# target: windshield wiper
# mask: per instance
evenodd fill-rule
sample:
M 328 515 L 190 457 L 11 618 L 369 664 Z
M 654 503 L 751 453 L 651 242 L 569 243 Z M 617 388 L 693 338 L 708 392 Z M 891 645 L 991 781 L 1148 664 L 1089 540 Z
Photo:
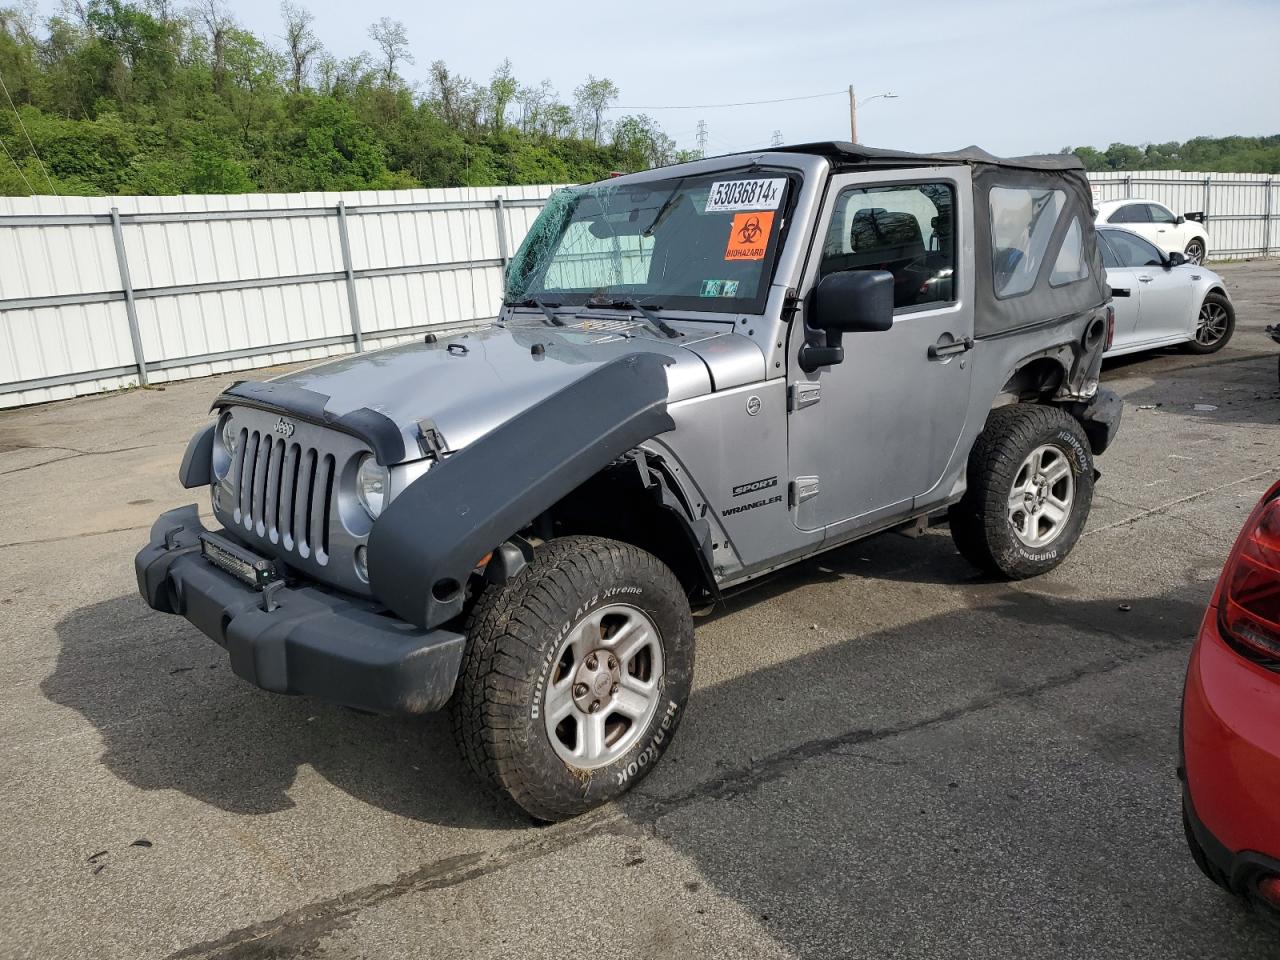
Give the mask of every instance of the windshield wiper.
M 610 309 L 631 309 L 640 312 L 648 322 L 668 338 L 675 338 L 680 336 L 679 332 L 654 312 L 654 309 L 662 309 L 657 304 L 652 307 L 643 305 L 635 297 L 625 297 L 604 301 L 588 300 L 585 306 Z
M 505 305 L 519 307 L 536 307 L 542 312 L 549 323 L 554 326 L 566 326 L 566 322 L 554 313 L 554 309 L 563 305 L 559 303 L 549 303 L 537 298 L 528 298 L 520 301 L 510 302 Z

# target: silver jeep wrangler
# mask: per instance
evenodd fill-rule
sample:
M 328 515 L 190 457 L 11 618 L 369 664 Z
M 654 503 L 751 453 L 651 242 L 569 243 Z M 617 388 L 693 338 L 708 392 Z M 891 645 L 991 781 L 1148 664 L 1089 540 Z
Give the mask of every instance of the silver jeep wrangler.
M 977 149 L 925 156 L 829 142 L 695 161 L 560 192 L 551 198 L 509 266 L 503 313 L 490 327 L 341 359 L 269 382 L 239 382 L 214 400 L 215 419 L 191 440 L 179 476 L 186 488 L 209 486 L 219 530 L 204 529 L 195 504 L 162 515 L 135 561 L 140 590 L 151 608 L 183 616 L 228 650 L 235 673 L 267 690 L 316 696 L 372 712 L 415 714 L 449 706 L 459 747 L 481 777 L 537 819 L 565 819 L 618 795 L 650 772 L 670 743 L 689 695 L 694 659 L 693 614 L 777 568 L 881 531 L 947 520 L 959 551 L 978 566 L 1011 579 L 1037 575 L 1063 562 L 1088 519 L 1098 456 L 1117 431 L 1121 404 L 1096 382 L 1113 323 L 1085 177 L 1074 157 L 995 158 Z

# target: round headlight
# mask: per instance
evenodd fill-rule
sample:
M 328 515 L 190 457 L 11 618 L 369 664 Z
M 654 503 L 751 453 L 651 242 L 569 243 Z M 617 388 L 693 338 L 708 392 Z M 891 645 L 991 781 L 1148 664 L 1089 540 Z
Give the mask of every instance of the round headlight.
M 219 480 L 224 479 L 229 471 L 233 462 L 235 445 L 239 432 L 238 428 L 233 426 L 230 414 L 225 414 L 215 429 L 215 437 L 212 454 L 212 466 L 215 477 Z
M 382 511 L 386 503 L 389 480 L 389 470 L 376 462 L 372 455 L 365 454 L 356 471 L 356 490 L 358 500 L 370 517 L 376 519 Z
M 235 444 L 238 434 L 238 430 L 233 424 L 230 414 L 224 416 L 219 426 L 219 436 L 223 449 L 229 454 L 234 453 Z

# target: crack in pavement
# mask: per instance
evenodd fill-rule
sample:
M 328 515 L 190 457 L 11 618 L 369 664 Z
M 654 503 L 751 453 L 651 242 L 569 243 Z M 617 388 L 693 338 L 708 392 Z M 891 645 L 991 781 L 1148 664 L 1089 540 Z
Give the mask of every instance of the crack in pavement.
M 0 549 L 54 543 L 125 532 L 140 530 L 150 530 L 154 523 L 153 521 L 146 524 L 113 528 L 27 540 L 4 542 L 0 543 Z M 198 515 L 202 521 L 214 519 L 212 513 L 202 513 Z
M 408 894 L 453 887 L 570 849 L 598 836 L 632 836 L 642 833 L 661 839 L 660 821 L 698 802 L 728 800 L 743 796 L 792 773 L 811 760 L 832 756 L 850 756 L 849 749 L 945 725 L 1010 702 L 1025 701 L 1177 649 L 1185 640 L 1134 642 L 1124 637 L 1124 651 L 1018 688 L 991 692 L 927 717 L 878 728 L 859 728 L 784 749 L 724 775 L 697 783 L 686 790 L 664 796 L 635 791 L 620 801 L 578 818 L 542 829 L 536 837 L 484 854 L 465 854 L 440 860 L 386 882 L 374 884 L 327 898 L 170 954 L 167 960 L 214 958 L 225 960 L 281 960 L 316 949 L 324 937 L 347 927 L 360 912 Z M 1121 636 L 1093 624 L 1086 628 L 1112 638 Z
M 1086 530 L 1083 536 L 1088 537 L 1115 528 L 1131 524 L 1151 516 L 1161 515 L 1173 508 L 1238 485 L 1274 476 L 1277 466 L 1266 470 L 1166 502 L 1155 507 L 1142 510 L 1131 516 Z
M 87 451 L 69 447 L 33 445 L 25 445 L 6 452 L 15 452 L 19 450 L 65 450 L 70 451 L 70 455 L 6 470 L 0 471 L 0 476 L 5 476 L 71 460 L 81 457 L 102 456 L 134 451 L 175 444 L 178 441 L 167 441 L 99 451 Z

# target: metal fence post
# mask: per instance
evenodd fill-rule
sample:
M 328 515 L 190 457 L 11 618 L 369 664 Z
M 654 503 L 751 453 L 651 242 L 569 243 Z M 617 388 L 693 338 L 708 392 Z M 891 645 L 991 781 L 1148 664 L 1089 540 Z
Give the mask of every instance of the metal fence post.
M 1272 209 L 1272 195 L 1274 178 L 1269 177 L 1265 182 L 1264 186 L 1265 192 L 1263 222 L 1263 233 L 1262 256 L 1265 258 L 1270 256 L 1270 249 Z
M 1128 174 L 1124 177 L 1125 189 L 1125 199 L 1132 199 L 1132 176 Z
M 504 273 L 508 265 L 509 261 L 508 225 L 504 205 L 504 199 L 501 195 L 495 198 L 495 214 L 497 222 L 497 230 L 500 256 Z
M 1203 225 L 1207 231 L 1210 219 L 1210 205 L 1213 181 L 1211 177 L 1205 177 L 1203 188 Z
M 113 237 L 125 302 L 127 318 L 135 361 L 138 371 L 140 385 L 145 386 L 149 384 L 146 362 L 137 316 L 136 305 L 118 208 L 112 207 L 110 213 Z
M 355 352 L 363 352 L 364 348 L 363 337 L 359 314 L 358 302 L 349 240 L 345 202 L 340 200 L 336 207 L 341 250 L 349 308 L 351 326 L 353 335 Z

